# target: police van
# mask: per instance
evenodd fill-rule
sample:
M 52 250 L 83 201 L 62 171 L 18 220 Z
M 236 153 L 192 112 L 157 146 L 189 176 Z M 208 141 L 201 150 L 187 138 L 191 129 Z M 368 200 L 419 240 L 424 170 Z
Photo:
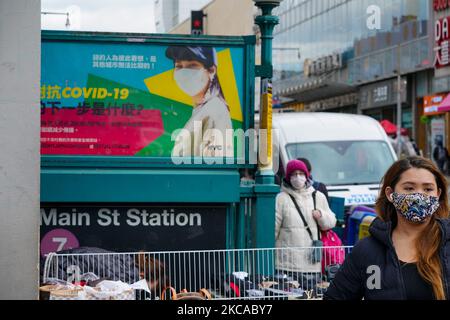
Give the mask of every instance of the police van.
M 290 159 L 305 158 L 310 161 L 312 168 L 312 176 L 314 180 L 324 183 L 328 189 L 330 197 L 336 197 L 345 198 L 346 212 L 350 207 L 360 205 L 373 206 L 379 193 L 381 180 L 386 171 L 398 158 L 384 130 L 376 119 L 361 115 L 334 113 L 305 113 L 273 113 L 274 144 L 276 144 L 274 150 L 279 158 L 279 169 L 277 174 L 280 178 L 284 176 L 287 163 Z

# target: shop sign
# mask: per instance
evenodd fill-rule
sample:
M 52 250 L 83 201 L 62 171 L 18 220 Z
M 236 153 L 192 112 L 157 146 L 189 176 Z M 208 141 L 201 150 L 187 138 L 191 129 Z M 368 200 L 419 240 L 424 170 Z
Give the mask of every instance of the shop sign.
M 373 101 L 376 103 L 382 102 L 386 102 L 388 100 L 388 96 L 389 92 L 388 89 L 388 85 L 382 85 L 384 86 L 377 87 L 373 89 Z
M 450 57 L 449 53 L 450 47 L 450 36 L 449 29 L 450 17 L 446 17 L 435 21 L 435 35 L 434 60 L 434 64 L 435 68 L 440 68 L 448 66 L 450 63 Z
M 41 250 L 41 256 L 53 252 L 81 247 L 96 247 L 117 252 L 136 251 L 202 250 L 221 249 L 226 248 L 226 218 L 227 208 L 223 206 L 146 206 L 140 205 L 134 206 L 106 205 L 102 206 L 88 205 L 65 205 L 42 205 L 40 218 Z
M 437 12 L 444 11 L 450 8 L 450 0 L 433 0 L 433 8 L 435 12 Z
M 346 95 L 315 101 L 307 104 L 302 107 L 306 111 L 313 112 L 322 110 L 333 109 L 341 107 L 349 106 L 358 104 L 358 98 L 357 94 L 352 93 Z
M 439 112 L 439 107 L 445 97 L 445 95 L 435 95 L 431 96 L 425 96 L 424 99 L 424 115 L 429 115 L 438 114 Z
M 431 121 L 431 126 L 430 124 L 431 130 L 431 140 L 429 140 L 429 145 L 434 147 L 434 141 L 436 141 L 436 139 L 443 140 L 445 146 L 446 144 L 446 133 L 445 128 L 446 126 L 444 117 L 433 117 Z
M 394 79 L 364 86 L 360 90 L 360 104 L 362 110 L 368 109 L 388 106 L 397 104 L 397 97 L 396 93 L 397 85 L 397 79 Z M 407 98 L 406 90 L 407 88 L 406 81 L 402 80 L 402 86 L 401 99 L 402 103 L 406 102 Z

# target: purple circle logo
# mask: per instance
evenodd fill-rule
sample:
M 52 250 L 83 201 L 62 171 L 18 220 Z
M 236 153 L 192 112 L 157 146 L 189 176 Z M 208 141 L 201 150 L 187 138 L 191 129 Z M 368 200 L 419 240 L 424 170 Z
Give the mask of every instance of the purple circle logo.
M 42 238 L 40 251 L 42 256 L 43 257 L 51 252 L 56 252 L 69 249 L 78 248 L 79 246 L 79 242 L 75 235 L 71 232 L 67 230 L 63 229 L 55 229 L 50 231 Z

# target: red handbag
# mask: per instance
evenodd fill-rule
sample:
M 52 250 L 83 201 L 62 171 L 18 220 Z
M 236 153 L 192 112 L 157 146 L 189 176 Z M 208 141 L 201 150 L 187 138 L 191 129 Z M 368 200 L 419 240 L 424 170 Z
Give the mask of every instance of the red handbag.
M 343 247 L 342 241 L 339 237 L 333 230 L 329 230 L 325 231 L 321 230 L 321 240 L 323 244 L 322 261 L 322 271 L 324 274 L 327 267 L 333 265 L 339 265 L 343 264 L 345 257 L 345 251 Z M 317 191 L 314 191 L 312 195 L 313 199 L 314 206 L 314 210 L 316 210 L 316 195 Z
M 345 257 L 345 251 L 342 245 L 342 242 L 338 235 L 332 230 L 326 231 L 321 231 L 321 239 L 323 243 L 322 266 L 322 272 L 325 273 L 326 267 L 333 265 L 342 265 L 344 261 Z

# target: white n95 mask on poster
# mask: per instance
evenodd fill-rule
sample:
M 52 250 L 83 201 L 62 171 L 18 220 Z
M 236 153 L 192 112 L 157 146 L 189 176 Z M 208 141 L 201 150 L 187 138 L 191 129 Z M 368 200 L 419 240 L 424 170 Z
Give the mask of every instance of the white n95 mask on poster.
M 209 81 L 209 77 L 207 71 L 204 69 L 194 69 L 182 68 L 184 69 L 175 70 L 174 74 L 174 78 L 178 85 L 181 89 L 183 91 L 190 96 L 193 97 L 197 95 L 205 88 Z

